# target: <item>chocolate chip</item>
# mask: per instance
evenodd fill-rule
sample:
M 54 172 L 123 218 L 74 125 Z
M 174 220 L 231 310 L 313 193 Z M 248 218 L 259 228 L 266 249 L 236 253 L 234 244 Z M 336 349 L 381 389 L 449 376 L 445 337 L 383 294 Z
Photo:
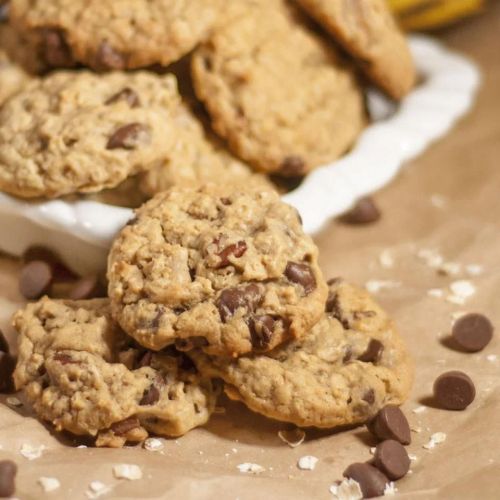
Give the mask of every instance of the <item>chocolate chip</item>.
M 106 147 L 108 150 L 121 149 L 132 150 L 143 144 L 149 144 L 151 141 L 151 131 L 148 126 L 138 123 L 132 123 L 121 127 L 115 131 L 109 139 Z
M 42 57 L 49 66 L 56 68 L 66 68 L 73 67 L 75 63 L 70 48 L 67 43 L 63 31 L 56 29 L 45 29 L 41 31 L 41 47 Z
M 92 275 L 80 279 L 74 284 L 68 294 L 68 298 L 72 300 L 79 300 L 95 298 L 99 296 L 102 296 L 100 284 L 98 277 L 96 275 Z
M 19 280 L 19 289 L 21 293 L 26 299 L 31 300 L 37 299 L 47 292 L 53 280 L 53 271 L 50 265 L 43 261 L 31 261 L 22 268 Z
M 399 479 L 406 475 L 410 467 L 410 460 L 405 448 L 398 441 L 392 440 L 386 440 L 379 444 L 376 448 L 374 456 L 374 465 L 390 479 L 395 480 Z
M 434 383 L 434 396 L 436 401 L 440 407 L 449 410 L 463 410 L 472 403 L 475 398 L 476 393 L 474 383 L 468 375 L 459 371 L 449 371 L 439 376 Z
M 280 165 L 279 174 L 288 177 L 296 177 L 304 175 L 306 166 L 304 160 L 298 156 L 292 155 L 285 158 Z
M 397 406 L 391 405 L 387 405 L 379 411 L 375 417 L 367 425 L 369 431 L 381 440 L 393 439 L 405 445 L 410 444 L 411 440 L 411 434 L 408 422 L 404 414 Z
M 368 224 L 373 223 L 379 220 L 382 215 L 371 197 L 365 197 L 360 199 L 359 199 L 352 209 L 340 217 L 341 222 L 348 224 Z
M 371 339 L 365 352 L 358 356 L 358 360 L 364 362 L 370 362 L 376 364 L 380 359 L 384 349 L 384 345 L 379 341 L 375 339 Z
M 9 4 L 7 3 L 5 3 L 0 5 L 0 23 L 4 23 L 8 22 L 9 16 Z
M 282 318 L 276 318 L 270 315 L 262 315 L 258 316 L 254 316 L 250 319 L 249 326 L 251 337 L 251 342 L 253 347 L 258 350 L 267 349 L 271 342 L 275 327 L 276 322 L 280 321 Z
M 16 365 L 16 360 L 11 354 L 4 352 L 0 352 L 0 393 L 9 393 L 14 391 L 13 373 L 15 369 Z
M 195 372 L 197 371 L 196 366 L 190 357 L 181 353 L 178 357 L 178 365 L 181 370 L 186 371 Z
M 139 359 L 136 365 L 136 368 L 148 367 L 152 365 L 151 364 L 153 357 L 154 353 L 151 351 L 146 351 Z
M 181 339 L 176 339 L 175 346 L 179 351 L 189 351 L 196 348 L 205 347 L 209 344 L 206 338 L 198 336 L 189 337 L 189 338 Z
M 245 308 L 247 313 L 254 312 L 256 308 L 260 303 L 263 297 L 260 287 L 256 284 L 253 283 L 245 286 L 230 288 L 223 290 L 217 300 L 216 304 L 222 321 L 225 322 L 240 308 Z
M 3 332 L 0 329 L 0 352 L 7 353 L 9 353 L 10 349 L 8 342 Z
M 362 398 L 362 400 L 366 402 L 367 404 L 372 405 L 375 401 L 375 393 L 373 389 L 371 388 L 365 392 L 365 393 Z
M 125 101 L 131 108 L 135 108 L 141 105 L 140 99 L 137 93 L 132 89 L 126 86 L 124 89 L 109 98 L 109 99 L 104 103 L 108 105 L 116 103 L 121 101 Z
M 13 461 L 7 460 L 2 460 L 0 463 L 0 497 L 5 498 L 12 497 L 15 492 L 15 479 L 17 472 L 17 465 Z
M 223 197 L 221 198 L 220 199 L 221 203 L 226 206 L 230 206 L 232 203 L 230 199 L 231 198 Z
M 111 425 L 111 429 L 116 435 L 121 436 L 127 434 L 131 430 L 140 427 L 140 420 L 136 417 L 129 417 L 129 418 L 122 420 Z
M 359 485 L 364 498 L 371 498 L 381 496 L 383 496 L 386 485 L 390 481 L 383 473 L 373 466 L 367 463 L 353 463 L 343 473 L 344 477 L 350 478 L 356 481 Z
M 294 283 L 301 285 L 304 289 L 305 293 L 308 294 L 312 292 L 316 287 L 316 281 L 315 277 L 311 268 L 308 264 L 302 263 L 288 262 L 284 273 L 288 280 Z
M 480 314 L 472 313 L 461 317 L 454 323 L 452 330 L 452 337 L 457 344 L 463 349 L 468 352 L 478 352 L 485 348 L 491 340 L 493 336 L 493 326 L 487 317 Z
M 48 264 L 52 269 L 53 277 L 53 281 L 71 281 L 77 279 L 78 275 L 73 272 L 64 264 L 59 256 L 55 252 L 48 248 L 40 245 L 34 245 L 27 248 L 23 254 L 22 259 L 25 264 L 34 261 L 42 261 Z
M 217 266 L 217 268 L 221 268 L 226 267 L 231 264 L 230 257 L 238 258 L 244 255 L 247 250 L 247 245 L 245 241 L 238 241 L 237 243 L 229 245 L 216 254 L 221 258 L 220 262 Z
M 149 387 L 149 388 L 144 391 L 142 398 L 139 403 L 140 406 L 152 405 L 159 401 L 160 397 L 160 392 L 157 387 L 153 384 Z
M 111 46 L 108 41 L 103 41 L 100 45 L 96 55 L 96 68 L 99 70 L 121 70 L 125 69 L 126 64 L 125 57 Z
M 56 353 L 53 358 L 54 360 L 59 362 L 63 365 L 74 364 L 79 364 L 79 362 L 72 359 L 70 355 L 62 353 Z

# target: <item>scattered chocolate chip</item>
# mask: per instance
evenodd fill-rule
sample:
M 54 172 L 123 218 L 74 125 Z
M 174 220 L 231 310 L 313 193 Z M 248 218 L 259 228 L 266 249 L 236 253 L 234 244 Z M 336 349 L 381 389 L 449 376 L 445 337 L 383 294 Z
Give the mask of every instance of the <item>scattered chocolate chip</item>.
M 22 268 L 19 280 L 19 289 L 21 293 L 26 299 L 31 300 L 37 299 L 47 292 L 53 280 L 53 271 L 50 265 L 43 261 L 31 261 Z
M 0 352 L 7 353 L 9 353 L 10 350 L 8 342 L 3 332 L 0 329 Z
M 145 390 L 141 400 L 140 399 L 139 405 L 143 406 L 152 405 L 159 401 L 160 397 L 160 392 L 158 388 L 153 384 L 149 387 L 149 388 Z
M 150 128 L 145 125 L 138 123 L 131 123 L 117 129 L 109 139 L 106 147 L 108 150 L 119 149 L 133 150 L 142 144 L 149 144 L 151 141 L 151 133 Z
M 304 289 L 305 293 L 308 294 L 312 292 L 316 287 L 316 279 L 311 268 L 308 264 L 302 263 L 288 262 L 284 273 L 288 280 L 294 283 L 301 285 Z
M 220 314 L 221 320 L 225 322 L 240 308 L 245 308 L 247 313 L 254 312 L 256 308 L 262 300 L 262 293 L 260 287 L 256 284 L 251 284 L 240 287 L 229 288 L 222 291 L 217 300 L 216 304 Z
M 251 342 L 253 347 L 258 350 L 263 350 L 267 349 L 271 342 L 275 327 L 276 322 L 282 321 L 280 317 L 277 318 L 269 315 L 252 316 L 249 323 L 249 328 L 251 336 Z
M 303 176 L 305 173 L 305 168 L 306 166 L 304 161 L 301 157 L 297 156 L 287 156 L 282 162 L 279 170 L 279 174 L 288 177 L 294 177 Z
M 16 365 L 16 360 L 11 354 L 4 352 L 0 352 L 0 393 L 9 393 L 14 391 L 13 373 L 15 369 Z
M 390 479 L 395 480 L 399 479 L 406 475 L 410 467 L 410 460 L 407 452 L 403 445 L 394 440 L 385 440 L 376 447 L 373 464 Z
M 493 336 L 493 326 L 488 318 L 482 314 L 472 313 L 461 317 L 454 324 L 452 330 L 452 338 L 461 348 L 468 352 L 478 352 L 485 348 L 491 340 Z
M 148 367 L 151 366 L 152 359 L 154 354 L 153 351 L 146 351 L 139 359 L 136 365 L 136 368 Z
M 358 358 L 359 361 L 366 362 L 377 363 L 380 359 L 384 349 L 384 345 L 378 340 L 372 338 L 369 343 L 367 348 L 364 353 L 361 354 Z
M 103 41 L 100 45 L 96 55 L 96 65 L 97 69 L 105 71 L 108 70 L 121 70 L 125 69 L 126 64 L 125 57 L 112 47 L 107 41 Z
M 80 279 L 74 284 L 68 294 L 68 298 L 72 300 L 79 300 L 95 298 L 99 296 L 102 296 L 100 284 L 98 277 L 96 275 L 92 275 Z
M 70 48 L 67 43 L 63 31 L 56 29 L 45 29 L 41 31 L 41 54 L 44 61 L 50 66 L 56 68 L 66 68 L 73 67 L 75 63 Z
M 360 198 L 353 208 L 340 217 L 340 221 L 349 224 L 368 224 L 376 222 L 381 218 L 381 214 L 378 208 L 375 204 L 372 198 L 368 197 Z
M 350 478 L 359 483 L 363 498 L 371 498 L 381 496 L 383 496 L 386 485 L 390 481 L 383 473 L 373 466 L 367 463 L 353 463 L 343 473 L 344 477 Z
M 392 405 L 387 405 L 379 411 L 375 417 L 367 424 L 369 431 L 377 437 L 382 440 L 392 439 L 397 441 L 404 445 L 410 444 L 411 440 L 411 431 L 407 419 L 399 407 Z
M 372 405 L 375 401 L 375 393 L 373 389 L 371 388 L 365 392 L 365 393 L 362 398 L 367 404 Z
M 17 465 L 13 461 L 7 460 L 2 460 L 0 463 L 0 497 L 5 498 L 12 497 L 15 492 L 15 479 L 17 472 Z
M 468 375 L 459 371 L 449 371 L 439 376 L 434 383 L 434 396 L 436 401 L 440 407 L 449 410 L 463 410 L 474 401 L 476 393 L 474 383 Z
M 216 254 L 221 258 L 220 262 L 217 266 L 217 268 L 222 268 L 231 265 L 231 261 L 228 259 L 231 257 L 239 258 L 243 256 L 247 250 L 247 245 L 245 241 L 238 241 L 237 243 L 229 245 Z
M 127 434 L 131 430 L 140 427 L 140 420 L 136 417 L 131 417 L 115 423 L 111 425 L 111 429 L 116 435 L 121 436 Z
M 135 108 L 141 105 L 140 99 L 137 93 L 132 89 L 126 86 L 124 89 L 109 98 L 109 99 L 104 103 L 108 105 L 116 103 L 121 101 L 125 101 L 129 106 L 131 108 Z
M 72 364 L 79 364 L 79 362 L 72 359 L 70 355 L 62 353 L 56 353 L 53 358 L 54 360 L 59 362 L 63 365 Z

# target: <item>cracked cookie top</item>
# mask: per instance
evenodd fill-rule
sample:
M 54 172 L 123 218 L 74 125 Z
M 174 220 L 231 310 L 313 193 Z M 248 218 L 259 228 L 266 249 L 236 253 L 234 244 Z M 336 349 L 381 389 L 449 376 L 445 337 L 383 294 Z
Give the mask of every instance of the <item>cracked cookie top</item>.
M 50 422 L 59 430 L 65 430 L 78 435 L 97 436 L 96 445 L 118 447 L 129 441 L 140 441 L 148 436 L 148 431 L 156 434 L 178 436 L 207 421 L 214 408 L 218 391 L 210 379 L 202 378 L 188 358 L 172 349 L 168 352 L 155 353 L 139 347 L 114 323 L 109 314 L 109 301 L 105 299 L 82 301 L 58 301 L 46 298 L 29 305 L 14 316 L 14 325 L 19 334 L 19 357 L 14 376 L 17 389 L 22 389 L 39 417 Z
M 246 0 L 235 4 L 208 40 L 195 51 L 192 60 L 192 73 L 196 94 L 204 103 L 210 115 L 214 129 L 226 139 L 231 150 L 242 159 L 261 171 L 271 172 L 288 177 L 302 176 L 319 165 L 335 160 L 352 145 L 365 123 L 363 97 L 352 71 L 345 65 L 335 48 L 313 31 L 294 6 L 283 0 Z
M 126 332 L 146 347 L 157 350 L 174 343 L 178 349 L 188 350 L 200 345 L 209 354 L 235 356 L 254 351 L 268 351 L 285 340 L 304 336 L 321 315 L 327 290 L 317 263 L 318 250 L 310 238 L 304 234 L 296 210 L 282 202 L 277 194 L 270 191 L 247 190 L 243 191 L 208 185 L 197 189 L 175 188 L 159 194 L 136 211 L 136 216 L 122 231 L 113 244 L 108 261 L 109 294 L 114 317 Z
M 0 190 L 25 198 L 40 197 L 55 197 L 76 192 L 93 192 L 116 186 L 129 176 L 153 167 L 164 160 L 173 142 L 171 112 L 179 103 L 175 76 L 161 76 L 140 72 L 132 74 L 112 73 L 103 76 L 85 72 L 58 72 L 44 78 L 31 80 L 22 90 L 6 102 L 0 111 Z
M 299 426 L 311 426 L 325 428 L 366 422 L 387 404 L 401 404 L 407 396 L 411 387 L 413 372 L 413 365 L 394 325 L 387 315 L 371 298 L 367 292 L 339 280 L 332 280 L 329 285 L 329 293 L 323 317 L 304 338 L 280 346 L 268 353 L 256 354 L 231 360 L 207 356 L 199 350 L 193 351 L 190 355 L 201 372 L 207 376 L 222 378 L 226 384 L 226 392 L 231 399 L 241 400 L 252 410 L 278 420 L 291 422 Z

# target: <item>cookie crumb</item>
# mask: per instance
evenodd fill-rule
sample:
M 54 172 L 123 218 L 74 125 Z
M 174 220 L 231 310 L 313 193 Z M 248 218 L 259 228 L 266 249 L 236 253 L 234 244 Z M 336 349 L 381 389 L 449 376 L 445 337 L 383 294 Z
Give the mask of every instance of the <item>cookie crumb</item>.
M 160 451 L 164 449 L 164 446 L 163 441 L 157 438 L 148 438 L 144 441 L 143 446 L 144 448 L 149 451 Z
M 265 468 L 257 464 L 253 463 L 243 463 L 236 466 L 241 473 L 258 474 L 259 474 L 265 471 Z
M 95 480 L 90 483 L 87 491 L 86 492 L 86 496 L 91 499 L 94 499 L 106 494 L 111 491 L 111 487 L 104 484 L 103 482 Z
M 401 283 L 396 281 L 386 280 L 370 280 L 365 283 L 365 287 L 369 293 L 375 294 L 385 289 L 391 289 L 400 287 Z
M 440 253 L 434 249 L 424 248 L 417 251 L 417 257 L 421 260 L 429 267 L 434 268 L 438 268 L 443 265 L 444 259 Z
M 318 458 L 313 456 L 307 455 L 307 456 L 300 457 L 297 463 L 298 468 L 302 470 L 314 470 L 318 461 Z
M 452 303 L 463 305 L 467 299 L 473 296 L 476 292 L 476 288 L 472 282 L 468 280 L 458 280 L 451 283 L 449 287 L 451 291 L 451 294 L 447 296 L 447 300 Z
M 492 362 L 496 362 L 498 360 L 498 356 L 495 354 L 491 354 L 486 356 L 487 361 Z
M 418 406 L 412 410 L 413 413 L 418 414 L 422 413 L 426 411 L 427 411 L 427 407 L 423 406 Z
M 432 194 L 430 198 L 431 205 L 435 207 L 435 208 L 442 209 L 446 207 L 447 203 L 447 201 L 445 197 L 439 194 Z
M 36 446 L 31 445 L 26 443 L 24 443 L 21 447 L 20 451 L 21 455 L 29 460 L 33 460 L 37 459 L 41 457 L 43 452 L 46 448 L 44 445 Z
M 482 265 L 476 264 L 470 264 L 465 266 L 465 269 L 467 273 L 471 276 L 478 276 L 482 274 L 483 274 L 484 270 Z
M 138 465 L 132 464 L 118 464 L 113 467 L 114 476 L 118 479 L 136 480 L 141 479 L 143 475 L 141 469 Z
M 293 448 L 297 447 L 303 443 L 305 439 L 306 434 L 302 429 L 296 428 L 295 429 L 278 431 L 278 435 L 281 440 Z
M 436 445 L 443 443 L 446 439 L 446 434 L 442 432 L 438 432 L 433 434 L 432 434 L 428 443 L 423 445 L 423 448 L 427 449 L 431 449 L 435 448 Z
M 359 500 L 363 499 L 363 495 L 360 486 L 358 482 L 350 478 L 347 478 L 342 481 L 337 483 L 330 486 L 329 490 L 336 500 Z
M 409 459 L 412 461 L 417 461 L 418 459 L 418 457 L 414 454 L 408 454 Z
M 44 492 L 48 493 L 56 490 L 60 488 L 61 485 L 59 480 L 57 478 L 51 477 L 43 477 L 43 476 L 38 479 L 38 482 L 44 491 Z
M 433 288 L 435 289 L 430 289 L 427 291 L 427 295 L 431 297 L 438 298 L 442 298 L 444 295 L 444 290 L 437 288 Z
M 392 496 L 396 494 L 398 490 L 395 485 L 395 483 L 391 481 L 392 482 L 387 483 L 385 488 L 384 491 L 384 496 Z
M 17 397 L 13 396 L 6 398 L 6 401 L 9 406 L 18 407 L 24 406 L 23 405 L 23 404 Z

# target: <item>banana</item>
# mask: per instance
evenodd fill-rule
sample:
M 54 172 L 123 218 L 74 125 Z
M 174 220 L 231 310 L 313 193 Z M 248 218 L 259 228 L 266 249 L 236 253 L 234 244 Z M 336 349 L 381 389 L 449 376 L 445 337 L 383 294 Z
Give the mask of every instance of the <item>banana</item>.
M 407 30 L 421 30 L 437 28 L 446 25 L 473 14 L 481 11 L 484 5 L 484 0 L 388 0 L 389 4 L 396 15 L 402 27 Z

